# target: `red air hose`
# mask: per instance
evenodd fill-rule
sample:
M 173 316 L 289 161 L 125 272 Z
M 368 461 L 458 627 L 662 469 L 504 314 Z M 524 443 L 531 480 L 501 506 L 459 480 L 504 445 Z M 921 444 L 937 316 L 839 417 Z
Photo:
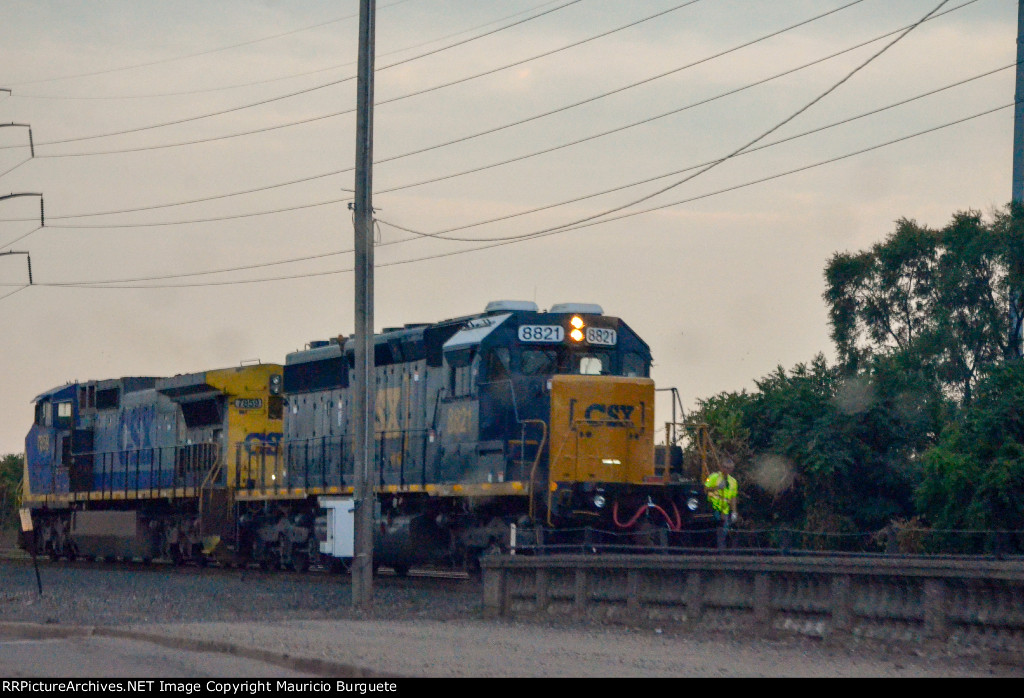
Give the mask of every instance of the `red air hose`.
M 641 505 L 634 516 L 628 522 L 624 523 L 620 522 L 617 515 L 618 505 L 617 500 L 613 505 L 613 519 L 615 524 L 620 528 L 630 528 L 637 522 L 644 512 L 646 505 Z
M 656 510 L 662 514 L 665 518 L 668 524 L 669 529 L 673 531 L 680 531 L 680 526 L 674 524 L 674 523 L 665 510 L 659 506 L 654 504 L 649 504 L 648 506 Z

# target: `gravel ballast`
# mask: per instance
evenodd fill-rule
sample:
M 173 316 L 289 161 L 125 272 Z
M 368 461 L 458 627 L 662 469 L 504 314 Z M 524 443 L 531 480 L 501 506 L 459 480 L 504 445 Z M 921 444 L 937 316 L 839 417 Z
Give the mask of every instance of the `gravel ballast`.
M 1024 667 L 988 657 L 949 653 L 940 648 L 926 650 L 849 644 L 832 645 L 805 637 L 767 639 L 676 628 L 630 628 L 617 625 L 577 624 L 555 617 L 512 622 L 483 617 L 480 584 L 469 580 L 380 577 L 375 582 L 374 608 L 368 613 L 352 609 L 349 578 L 321 573 L 297 574 L 269 573 L 253 570 L 40 563 L 43 596 L 38 595 L 32 563 L 22 560 L 4 560 L 0 562 L 0 618 L 7 633 L 85 628 L 92 632 L 166 638 L 186 646 L 256 652 L 293 660 L 327 675 L 352 670 L 383 676 L 500 677 L 947 677 L 1024 676 Z

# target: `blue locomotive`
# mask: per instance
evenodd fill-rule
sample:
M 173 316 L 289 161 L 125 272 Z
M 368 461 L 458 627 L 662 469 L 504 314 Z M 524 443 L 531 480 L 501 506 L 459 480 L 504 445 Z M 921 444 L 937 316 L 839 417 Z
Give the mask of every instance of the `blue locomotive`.
M 376 385 L 374 562 L 402 573 L 422 563 L 473 567 L 483 553 L 602 534 L 611 543 L 660 532 L 662 542 L 703 515 L 700 485 L 674 468 L 657 466 L 650 348 L 622 319 L 608 316 L 595 304 L 560 304 L 543 313 L 533 302 L 497 301 L 478 314 L 384 330 L 374 340 Z M 103 421 L 82 407 L 83 386 L 73 385 L 39 396 L 37 411 L 52 415 L 51 426 L 35 425 L 28 441 L 51 443 L 49 450 L 28 447 L 25 499 L 47 533 L 42 538 L 51 554 L 104 553 L 121 540 L 118 555 L 174 551 L 178 559 L 216 558 L 300 569 L 323 562 L 342 564 L 351 551 L 354 338 L 337 337 L 288 355 L 283 367 L 241 367 L 236 380 L 216 379 L 218 372 L 163 379 L 123 379 L 114 382 L 125 396 Z M 148 447 L 110 440 L 108 433 L 124 435 L 133 421 L 149 424 Z M 145 420 L 128 411 L 150 410 Z M 155 467 L 172 458 L 175 468 Z

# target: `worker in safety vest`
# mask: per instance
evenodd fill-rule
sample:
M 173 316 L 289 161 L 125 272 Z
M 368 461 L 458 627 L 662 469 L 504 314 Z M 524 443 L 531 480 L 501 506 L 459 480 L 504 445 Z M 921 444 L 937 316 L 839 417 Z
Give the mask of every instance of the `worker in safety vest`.
M 726 536 L 731 523 L 735 522 L 738 518 L 737 507 L 738 483 L 732 475 L 734 468 L 734 461 L 728 457 L 724 457 L 720 463 L 719 470 L 709 475 L 704 484 L 707 491 L 708 501 L 712 508 L 717 525 L 717 545 L 720 550 L 725 548 Z

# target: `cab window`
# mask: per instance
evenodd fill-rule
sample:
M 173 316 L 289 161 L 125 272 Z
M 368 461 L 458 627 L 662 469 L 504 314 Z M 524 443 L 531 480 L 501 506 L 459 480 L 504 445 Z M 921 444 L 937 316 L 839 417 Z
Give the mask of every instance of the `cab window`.
M 627 352 L 623 355 L 622 362 L 622 375 L 629 377 L 646 377 L 645 362 L 642 356 L 635 352 Z
M 52 425 L 52 413 L 49 401 L 43 401 L 36 404 L 35 425 L 42 426 L 48 427 Z
M 72 414 L 72 409 L 71 402 L 60 402 L 55 405 L 55 426 L 66 428 L 70 426 Z
M 523 349 L 520 356 L 520 373 L 523 375 L 532 376 L 549 375 L 557 372 L 558 361 L 557 352 L 553 349 Z
M 607 357 L 586 354 L 588 355 L 577 355 L 573 357 L 572 368 L 572 373 L 583 375 L 601 375 L 607 373 L 608 371 L 604 363 Z
M 471 394 L 474 386 L 474 375 L 479 363 L 476 359 L 476 350 L 462 350 L 449 352 L 445 357 L 448 364 L 447 386 L 449 397 L 463 397 Z
M 497 347 L 487 352 L 484 362 L 484 378 L 488 381 L 500 381 L 509 379 L 510 371 L 510 350 L 506 347 Z

